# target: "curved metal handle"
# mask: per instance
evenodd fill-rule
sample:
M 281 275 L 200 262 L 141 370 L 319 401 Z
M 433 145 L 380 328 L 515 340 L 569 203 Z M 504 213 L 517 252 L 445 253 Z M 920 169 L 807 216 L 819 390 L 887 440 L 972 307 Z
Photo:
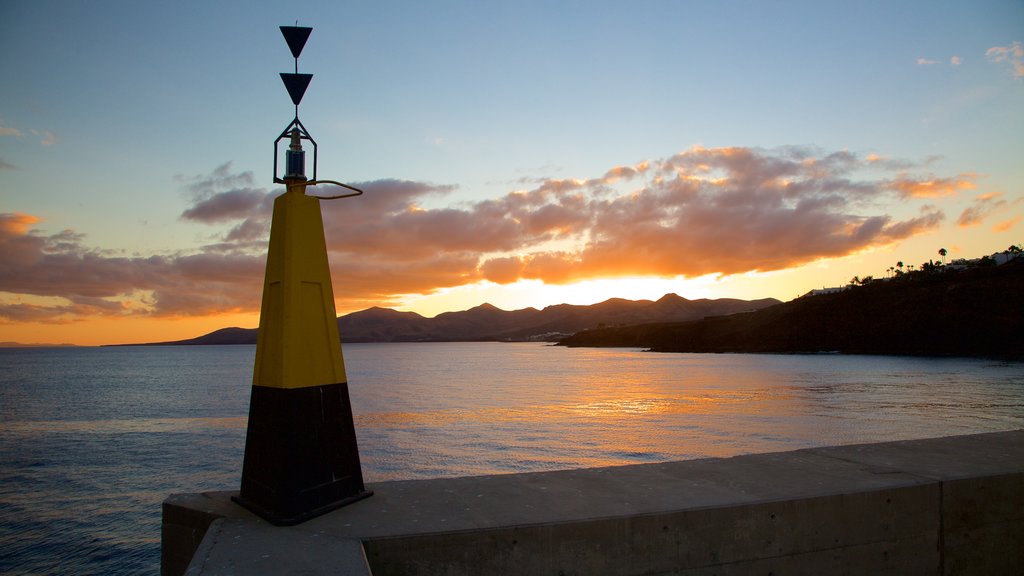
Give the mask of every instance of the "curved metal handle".
M 333 184 L 353 191 L 353 192 L 340 195 L 330 196 L 319 196 L 309 195 L 318 199 L 331 200 L 352 197 L 361 195 L 365 192 L 352 186 L 339 182 L 331 180 L 313 180 L 305 183 L 308 186 L 315 186 L 319 184 Z

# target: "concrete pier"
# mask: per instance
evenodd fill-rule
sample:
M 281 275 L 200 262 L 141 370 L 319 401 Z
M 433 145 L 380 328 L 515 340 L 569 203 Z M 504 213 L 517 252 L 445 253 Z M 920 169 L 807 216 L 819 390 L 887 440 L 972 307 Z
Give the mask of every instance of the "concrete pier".
M 728 574 L 1018 574 L 1024 564 L 1024 430 L 965 436 L 822 448 L 724 458 L 553 472 L 375 483 L 367 486 L 375 496 L 293 527 L 274 527 L 231 502 L 232 492 L 172 495 L 163 504 L 162 567 L 164 575 L 267 574 L 440 575 L 517 574 L 719 575 Z

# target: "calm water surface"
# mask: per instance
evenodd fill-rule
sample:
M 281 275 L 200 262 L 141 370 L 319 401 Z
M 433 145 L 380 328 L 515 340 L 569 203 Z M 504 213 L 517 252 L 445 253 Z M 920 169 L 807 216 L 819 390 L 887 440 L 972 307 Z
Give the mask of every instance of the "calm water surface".
M 568 349 L 535 344 L 447 343 L 439 344 L 346 344 L 345 358 L 365 479 L 369 481 L 532 471 L 721 456 L 819 446 L 1024 428 L 1024 364 L 984 360 L 846 356 L 656 354 L 624 349 Z M 131 574 L 159 572 L 160 503 L 169 493 L 237 489 L 243 452 L 254 346 L 0 350 L 0 574 L 88 573 Z

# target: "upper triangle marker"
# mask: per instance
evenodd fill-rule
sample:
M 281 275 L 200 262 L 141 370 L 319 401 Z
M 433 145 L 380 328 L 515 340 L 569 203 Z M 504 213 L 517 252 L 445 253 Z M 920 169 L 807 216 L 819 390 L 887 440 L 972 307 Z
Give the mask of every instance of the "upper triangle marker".
M 280 29 L 292 53 L 294 58 L 298 58 L 312 30 L 312 27 L 280 26 Z

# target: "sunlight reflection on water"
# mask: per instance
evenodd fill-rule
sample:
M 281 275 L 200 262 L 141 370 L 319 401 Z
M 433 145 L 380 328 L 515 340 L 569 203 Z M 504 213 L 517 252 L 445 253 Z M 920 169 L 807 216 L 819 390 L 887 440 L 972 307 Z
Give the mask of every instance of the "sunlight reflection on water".
M 348 354 L 349 374 L 367 479 L 395 479 L 595 466 L 782 450 L 811 446 L 922 437 L 1021 427 L 1024 422 L 1024 372 L 1021 365 L 978 360 L 819 356 L 667 355 L 620 349 L 567 349 L 528 344 L 450 344 L 364 345 Z M 394 373 L 382 366 L 409 367 Z M 388 462 L 398 452 L 400 467 Z

